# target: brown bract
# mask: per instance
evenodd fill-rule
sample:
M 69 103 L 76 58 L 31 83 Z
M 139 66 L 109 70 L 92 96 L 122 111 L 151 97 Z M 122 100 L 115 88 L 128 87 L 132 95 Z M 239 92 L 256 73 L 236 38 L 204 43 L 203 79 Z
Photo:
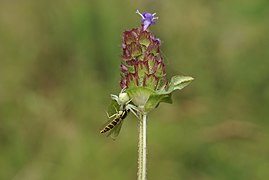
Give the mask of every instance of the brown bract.
M 158 90 L 158 87 L 163 86 L 163 82 L 167 82 L 165 78 L 166 73 L 165 69 L 165 65 L 162 57 L 160 51 L 160 40 L 156 38 L 154 34 L 148 30 L 143 31 L 143 27 L 141 24 L 140 28 L 134 28 L 130 30 L 123 33 L 122 48 L 122 52 L 123 52 L 122 56 L 121 56 L 123 60 L 120 67 L 121 71 L 121 82 L 120 84 L 122 89 L 126 89 L 140 86 L 149 88 L 153 90 Z

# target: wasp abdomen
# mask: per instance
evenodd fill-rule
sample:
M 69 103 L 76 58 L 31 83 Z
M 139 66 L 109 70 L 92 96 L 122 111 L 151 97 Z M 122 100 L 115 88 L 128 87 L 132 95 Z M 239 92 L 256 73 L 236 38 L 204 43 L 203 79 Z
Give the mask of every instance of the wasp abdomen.
M 115 118 L 100 131 L 100 133 L 104 133 L 112 129 L 117 125 L 124 119 L 125 119 L 128 113 L 128 111 L 126 110 L 122 111 L 119 111 L 116 118 Z

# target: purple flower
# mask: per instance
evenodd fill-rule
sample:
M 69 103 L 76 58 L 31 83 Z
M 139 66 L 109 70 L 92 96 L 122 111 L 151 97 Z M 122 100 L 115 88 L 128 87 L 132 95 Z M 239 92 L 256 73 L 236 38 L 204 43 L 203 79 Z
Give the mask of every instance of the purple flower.
M 141 14 L 138 9 L 136 12 L 136 13 L 140 15 L 142 18 L 143 28 L 144 32 L 151 24 L 155 24 L 157 23 L 153 20 L 158 19 L 158 17 L 153 17 L 157 14 L 156 13 L 150 14 L 152 13 L 145 12 Z
M 157 44 L 161 44 L 161 40 L 158 38 L 156 38 L 156 41 L 159 43 Z

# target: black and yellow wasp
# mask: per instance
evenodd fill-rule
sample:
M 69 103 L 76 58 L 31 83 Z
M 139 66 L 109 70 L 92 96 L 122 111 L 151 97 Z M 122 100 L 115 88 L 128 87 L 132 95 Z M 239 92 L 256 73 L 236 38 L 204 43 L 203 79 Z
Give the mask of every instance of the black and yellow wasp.
M 119 111 L 115 114 L 111 116 L 109 116 L 109 118 L 113 118 L 114 119 L 110 119 L 105 125 L 104 123 L 104 127 L 100 130 L 100 133 L 104 133 L 108 132 L 108 136 L 111 136 L 114 140 L 117 137 L 120 131 L 123 121 L 127 116 L 130 110 L 124 109 Z

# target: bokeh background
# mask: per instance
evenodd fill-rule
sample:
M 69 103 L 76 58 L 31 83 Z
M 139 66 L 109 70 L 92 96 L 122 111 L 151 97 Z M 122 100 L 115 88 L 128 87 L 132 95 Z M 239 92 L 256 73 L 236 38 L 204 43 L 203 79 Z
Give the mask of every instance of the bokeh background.
M 107 179 L 120 180 L 135 180 L 137 168 L 137 120 L 131 115 L 126 119 L 120 135 L 116 141 L 99 134 L 99 129 L 107 119 L 105 111 L 110 101 L 110 93 L 119 94 L 119 74 L 121 35 L 124 30 L 139 26 L 140 17 L 135 14 L 136 9 L 142 11 L 157 12 L 159 19 L 156 24 L 150 28 L 162 41 L 162 50 L 169 78 L 174 74 L 192 75 L 196 80 L 185 89 L 173 95 L 174 105 L 162 104 L 150 114 L 148 124 L 148 180 L 269 180 L 269 35 L 269 2 L 265 0 L 172 0 L 168 1 L 154 0 L 95 0 L 48 0 L 44 1 L 28 0 L 0 0 L 0 180 L 103 180 Z

